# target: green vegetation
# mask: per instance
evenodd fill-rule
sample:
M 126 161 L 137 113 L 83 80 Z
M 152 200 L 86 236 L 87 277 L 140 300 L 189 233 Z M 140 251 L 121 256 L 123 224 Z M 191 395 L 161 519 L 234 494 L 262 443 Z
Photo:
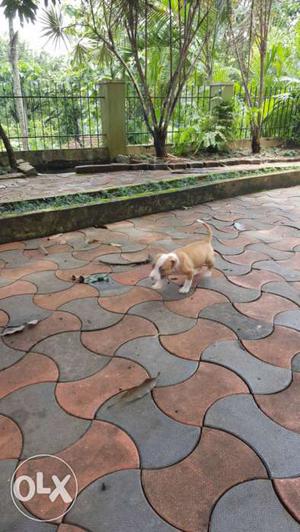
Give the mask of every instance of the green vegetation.
M 120 199 L 124 199 L 136 197 L 142 197 L 146 195 L 153 195 L 163 192 L 170 192 L 182 190 L 186 188 L 217 182 L 224 180 L 263 175 L 278 171 L 299 169 L 299 166 L 279 167 L 275 167 L 269 168 L 264 168 L 256 170 L 231 171 L 209 174 L 205 176 L 199 175 L 190 176 L 182 178 L 165 180 L 145 184 L 133 185 L 122 187 L 116 187 L 95 192 L 75 194 L 62 196 L 31 200 L 27 200 L 1 204 L 0 207 L 0 217 L 15 216 L 15 215 L 49 209 L 50 210 L 87 205 L 98 204 Z

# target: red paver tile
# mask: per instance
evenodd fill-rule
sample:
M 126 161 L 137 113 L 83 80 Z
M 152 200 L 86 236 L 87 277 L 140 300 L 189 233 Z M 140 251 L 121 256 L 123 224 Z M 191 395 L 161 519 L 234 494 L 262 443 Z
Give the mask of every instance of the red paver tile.
M 164 302 L 168 309 L 178 314 L 188 317 L 192 317 L 196 318 L 201 310 L 210 305 L 221 303 L 229 303 L 228 299 L 223 295 L 208 289 L 204 289 L 198 288 L 192 295 L 181 300 Z
M 170 352 L 180 357 L 193 360 L 199 360 L 203 351 L 210 345 L 218 341 L 232 340 L 236 340 L 236 335 L 227 327 L 211 320 L 199 319 L 197 324 L 193 328 L 186 332 L 175 335 L 167 335 L 161 337 L 161 344 Z
M 31 250 L 25 250 L 23 253 L 26 257 L 34 259 L 39 260 L 43 259 L 46 256 L 53 254 L 61 253 L 72 252 L 73 248 L 69 245 L 68 244 L 56 245 L 49 245 L 49 242 L 41 242 L 41 246 L 45 248 L 47 252 L 46 254 L 41 248 L 39 248 Z
M 279 282 L 283 280 L 283 278 L 276 274 L 270 271 L 260 270 L 252 270 L 251 272 L 245 275 L 237 276 L 228 276 L 228 279 L 232 282 L 238 285 L 246 288 L 250 288 L 259 289 L 266 283 L 274 281 L 279 281 Z
M 37 295 L 33 298 L 34 303 L 45 309 L 55 310 L 64 304 L 74 300 L 89 297 L 98 296 L 99 294 L 97 289 L 91 286 L 86 284 L 81 284 L 79 283 L 66 290 L 49 294 L 45 294 Z
M 200 442 L 194 452 L 181 462 L 165 469 L 143 471 L 143 482 L 146 495 L 156 512 L 174 526 L 182 530 L 200 532 L 207 532 L 211 510 L 218 498 L 234 485 L 253 478 L 266 478 L 267 474 L 263 465 L 255 453 L 239 439 L 220 431 L 205 428 L 202 433 Z
M 274 421 L 293 431 L 300 432 L 300 420 L 299 416 L 300 408 L 300 374 L 295 372 L 293 375 L 293 380 L 289 387 L 281 392 L 275 394 L 265 395 L 257 395 L 256 400 L 263 411 Z
M 112 356 L 118 347 L 129 340 L 144 336 L 152 336 L 157 335 L 157 331 L 154 325 L 144 318 L 133 316 L 125 316 L 122 321 L 113 326 L 108 329 L 92 332 L 86 332 L 82 333 L 81 338 L 82 344 L 92 351 L 101 354 Z
M 25 266 L 14 268 L 4 268 L 1 272 L 1 276 L 3 280 L 11 281 L 12 282 L 17 280 L 27 275 L 38 272 L 50 270 L 51 271 L 57 269 L 57 264 L 48 260 L 41 260 L 32 263 Z
M 9 320 L 9 317 L 4 311 L 0 310 L 0 327 L 5 327 L 7 324 Z
M 243 340 L 242 342 L 247 350 L 262 360 L 269 363 L 285 368 L 291 368 L 291 359 L 299 352 L 300 340 L 300 333 L 292 329 L 280 326 L 275 326 L 275 328 L 271 335 L 270 335 L 265 338 L 257 340 Z
M 11 296 L 29 294 L 34 294 L 37 290 L 36 286 L 33 284 L 27 281 L 17 281 L 5 286 L 1 287 L 0 290 L 0 299 L 3 299 Z
M 219 238 L 220 243 L 228 247 L 244 247 L 249 244 L 253 243 L 256 240 L 252 238 L 248 238 L 244 235 L 241 236 L 238 236 L 237 238 L 226 240 L 225 238 L 224 240 Z
M 0 253 L 5 251 L 16 250 L 23 250 L 25 246 L 26 245 L 22 242 L 18 242 L 12 242 L 8 243 L 0 244 Z
M 26 351 L 28 350 L 37 343 L 47 337 L 62 332 L 69 331 L 80 330 L 81 326 L 80 320 L 72 314 L 58 311 L 54 311 L 50 317 L 43 320 L 36 325 L 26 329 L 21 332 L 4 338 L 5 343 L 10 347 Z
M 120 313 L 126 313 L 129 308 L 137 304 L 147 301 L 161 300 L 162 299 L 161 295 L 153 290 L 146 288 L 137 286 L 133 288 L 128 292 L 124 294 L 108 297 L 100 297 L 98 300 L 99 304 L 104 308 L 110 311 Z
M 294 256 L 286 260 L 278 261 L 277 260 L 278 264 L 279 264 L 289 269 L 298 271 L 299 269 L 300 271 L 300 252 L 294 252 Z M 300 237 L 299 239 L 299 246 L 300 244 Z
M 0 460 L 4 460 L 8 459 L 19 458 L 22 448 L 22 435 L 21 431 L 16 423 L 11 419 L 7 417 L 0 415 Z
M 165 413 L 181 422 L 194 425 L 201 426 L 207 409 L 217 400 L 228 395 L 243 393 L 248 393 L 248 389 L 244 382 L 233 372 L 218 365 L 201 362 L 198 370 L 192 377 L 180 384 L 164 387 L 154 389 L 154 397 L 157 404 Z
M 59 403 L 66 411 L 78 417 L 92 419 L 100 406 L 108 399 L 122 390 L 126 390 L 143 382 L 148 376 L 147 372 L 140 366 L 134 362 L 126 359 L 114 358 L 106 367 L 90 377 L 76 381 L 64 383 L 58 383 L 56 390 L 56 396 Z
M 59 458 L 63 459 L 73 470 L 77 479 L 79 491 L 83 490 L 86 486 L 98 478 L 115 471 L 127 469 L 135 469 L 139 467 L 139 456 L 135 445 L 128 435 L 120 429 L 112 424 L 101 421 L 94 421 L 91 426 L 83 436 L 76 442 L 65 450 L 56 454 Z M 45 519 L 49 519 L 63 512 L 66 508 L 62 498 L 58 497 L 55 502 L 51 502 L 48 497 L 42 495 L 35 496 L 32 502 L 25 503 L 27 508 L 36 516 Z M 42 471 L 44 475 L 44 485 L 51 485 L 51 475 L 53 475 L 53 463 L 44 458 L 41 458 L 27 463 L 27 467 L 22 466 L 22 474 L 28 474 L 33 477 L 35 471 Z M 60 478 L 64 478 L 66 471 L 64 464 L 62 462 L 61 465 L 57 464 L 57 469 L 54 473 Z M 69 484 L 68 484 L 68 493 L 73 494 Z
M 241 313 L 251 318 L 258 319 L 268 322 L 273 323 L 275 316 L 281 312 L 288 310 L 295 310 L 299 307 L 297 305 L 289 300 L 274 294 L 267 293 L 263 293 L 259 299 L 252 302 L 246 303 L 236 303 L 235 306 Z
M 57 270 L 55 273 L 57 277 L 61 280 L 66 281 L 72 281 L 72 275 L 78 276 L 83 275 L 83 276 L 92 275 L 98 273 L 108 273 L 112 270 L 109 266 L 100 262 L 92 263 L 78 268 L 65 270 Z
M 226 260 L 227 260 L 233 263 L 238 264 L 245 265 L 252 264 L 257 261 L 266 260 L 268 259 L 268 256 L 265 254 L 250 250 L 247 250 L 242 253 L 238 255 L 226 255 Z
M 300 238 L 293 237 L 289 238 L 283 237 L 285 238 L 281 238 L 278 242 L 271 243 L 271 247 L 281 250 L 286 251 L 292 251 L 294 247 L 296 247 L 300 245 Z
M 58 370 L 56 364 L 49 358 L 43 355 L 35 353 L 29 353 L 18 362 L 12 366 L 0 372 L 0 399 L 18 389 L 31 384 L 45 382 L 56 381 L 58 377 Z
M 145 265 L 139 266 L 135 268 L 130 269 L 127 271 L 119 273 L 115 273 L 110 277 L 116 281 L 122 284 L 129 285 L 134 285 L 143 279 L 148 277 L 151 271 L 152 267 L 149 263 Z
M 296 520 L 300 522 L 300 478 L 282 479 L 275 479 L 274 483 L 277 494 L 282 501 L 284 505 L 293 516 Z

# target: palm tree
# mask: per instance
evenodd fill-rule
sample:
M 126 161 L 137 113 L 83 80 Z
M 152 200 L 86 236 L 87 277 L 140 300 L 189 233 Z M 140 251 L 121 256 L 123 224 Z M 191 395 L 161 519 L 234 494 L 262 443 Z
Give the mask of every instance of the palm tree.
M 103 48 L 121 65 L 123 71 L 134 87 L 138 97 L 147 129 L 153 139 L 157 157 L 166 157 L 166 144 L 168 129 L 174 110 L 184 87 L 201 58 L 205 46 L 211 35 L 211 28 L 207 21 L 213 12 L 217 11 L 222 0 L 102 0 L 89 0 L 74 10 L 74 18 L 69 26 L 63 29 L 59 22 L 60 15 L 55 19 L 52 9 L 49 13 L 46 33 L 57 38 L 64 33 L 78 39 L 79 43 L 88 43 L 93 50 Z M 156 66 L 163 67 L 155 70 L 158 75 L 153 86 L 152 66 Z M 158 99 L 154 89 L 160 84 L 160 96 Z

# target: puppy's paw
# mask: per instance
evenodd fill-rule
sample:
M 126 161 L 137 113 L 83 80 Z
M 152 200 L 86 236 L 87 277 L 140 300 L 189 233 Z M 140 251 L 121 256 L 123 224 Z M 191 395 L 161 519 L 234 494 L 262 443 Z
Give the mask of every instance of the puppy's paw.
M 152 288 L 156 290 L 161 290 L 163 287 L 163 283 L 159 282 L 156 282 L 153 286 L 152 284 Z
M 210 270 L 206 271 L 207 272 L 203 273 L 202 278 L 208 278 L 212 276 L 212 271 L 208 271 Z
M 185 286 L 183 286 L 179 289 L 179 293 L 185 294 L 189 292 L 190 290 L 190 288 Z

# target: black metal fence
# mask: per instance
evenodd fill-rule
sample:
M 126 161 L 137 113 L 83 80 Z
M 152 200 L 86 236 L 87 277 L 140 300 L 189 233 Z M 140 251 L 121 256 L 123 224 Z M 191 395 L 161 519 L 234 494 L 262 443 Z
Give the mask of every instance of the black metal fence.
M 291 118 L 300 107 L 300 86 L 278 84 L 265 90 L 263 109 L 263 136 L 279 138 L 288 137 L 291 126 Z M 201 127 L 201 119 L 211 111 L 216 96 L 211 91 L 210 86 L 185 88 L 176 106 L 168 131 L 167 142 L 173 143 L 176 135 L 188 129 L 192 123 L 199 121 L 199 131 Z M 131 86 L 128 86 L 126 100 L 127 126 L 127 135 L 129 144 L 150 144 L 152 140 L 144 122 L 142 108 L 138 96 Z M 250 117 L 244 91 L 240 85 L 234 87 L 232 134 L 236 140 L 251 138 Z M 162 101 L 162 96 L 153 94 L 153 98 L 158 116 Z M 250 88 L 252 102 L 257 102 L 258 96 L 257 89 Z
M 17 111 L 17 98 L 14 96 L 12 86 L 0 85 L 0 120 L 14 148 L 18 150 L 25 149 L 27 144 L 29 150 L 50 149 L 63 149 L 99 147 L 103 145 L 103 135 L 101 129 L 101 114 L 100 103 L 101 97 L 97 86 L 92 90 L 86 89 L 77 84 L 67 86 L 63 84 L 39 84 L 24 85 L 22 92 L 22 100 L 28 127 L 28 138 L 21 129 Z M 0 145 L 0 150 L 4 147 Z
M 41 83 L 24 84 L 22 100 L 28 125 L 28 138 L 24 138 L 19 122 L 16 103 L 17 99 L 13 94 L 12 86 L 5 84 L 0 85 L 0 120 L 15 149 L 22 150 L 28 145 L 29 150 L 49 149 L 96 148 L 105 145 L 105 136 L 102 132 L 101 115 L 101 99 L 99 87 L 86 88 L 76 84 L 50 84 Z M 264 97 L 263 114 L 263 137 L 288 137 L 291 126 L 291 119 L 300 107 L 300 87 L 280 84 L 266 90 Z M 208 116 L 212 108 L 213 97 L 210 86 L 196 87 L 184 89 L 175 108 L 168 130 L 167 142 L 173 144 L 179 134 L 184 133 L 192 123 L 201 129 L 203 117 Z M 126 109 L 127 139 L 129 144 L 152 144 L 153 140 L 146 126 L 140 101 L 132 85 L 128 83 L 126 95 Z M 234 90 L 234 115 L 233 134 L 236 139 L 250 139 L 250 118 L 243 89 L 237 85 Z M 158 117 L 163 99 L 162 94 L 152 94 Z M 258 98 L 254 88 L 250 93 L 254 102 Z M 0 142 L 0 150 L 4 149 Z

